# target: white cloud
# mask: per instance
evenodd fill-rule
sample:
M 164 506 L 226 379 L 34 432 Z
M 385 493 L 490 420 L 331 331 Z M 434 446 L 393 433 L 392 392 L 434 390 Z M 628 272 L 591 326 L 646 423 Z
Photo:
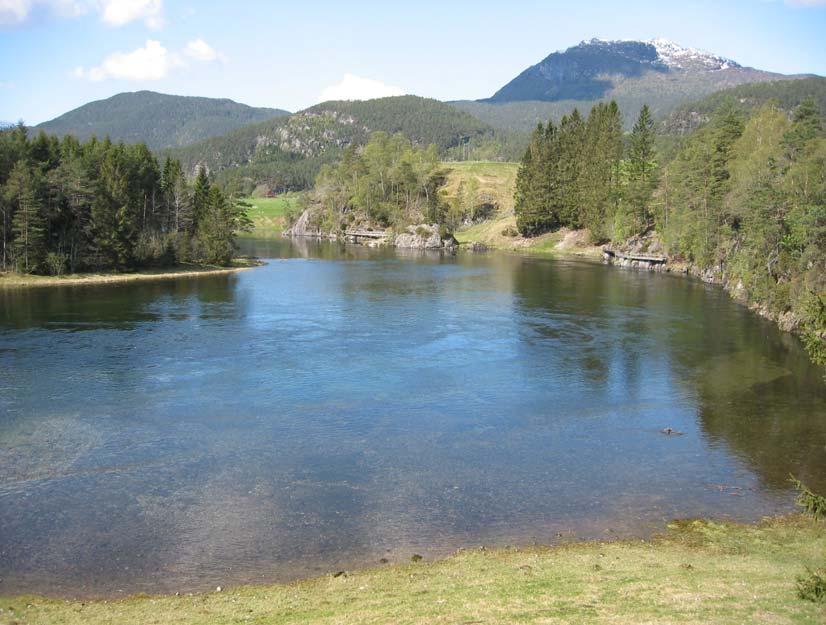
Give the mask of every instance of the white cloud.
M 103 22 L 111 26 L 121 26 L 141 19 L 149 28 L 160 28 L 163 24 L 163 0 L 0 0 L 0 25 L 16 25 L 26 21 L 36 5 L 45 7 L 58 17 L 77 17 L 92 12 L 97 13 Z
M 191 58 L 198 61 L 210 62 L 223 57 L 204 40 L 200 38 L 188 42 L 183 54 Z
M 173 68 L 180 64 L 180 59 L 176 59 L 174 54 L 170 54 L 157 40 L 147 40 L 145 46 L 129 52 L 116 52 L 109 56 L 98 66 L 87 69 L 80 67 L 75 69 L 74 76 L 96 82 L 111 78 L 138 81 L 158 80 L 166 77 Z
M 101 19 L 106 23 L 113 26 L 121 26 L 136 20 L 142 20 L 149 28 L 159 28 L 163 26 L 162 9 L 162 0 L 100 0 L 99 7 Z
M 189 43 L 182 53 L 168 51 L 158 40 L 147 40 L 144 46 L 129 52 L 116 52 L 106 57 L 100 65 L 88 68 L 78 66 L 72 73 L 74 77 L 95 82 L 111 79 L 135 81 L 150 81 L 164 79 L 174 70 L 188 67 L 184 55 L 196 61 L 206 63 L 223 57 L 202 39 L 198 39 Z M 195 56 L 196 51 L 199 56 Z
M 785 0 L 786 4 L 794 6 L 807 7 L 811 7 L 826 6 L 826 0 Z
M 0 89 L 14 89 L 16 88 L 16 84 L 12 82 L 0 82 Z
M 25 20 L 31 9 L 32 2 L 29 0 L 0 0 L 0 24 L 16 24 Z
M 320 97 L 320 101 L 335 100 L 366 100 L 384 97 L 404 95 L 405 91 L 399 87 L 388 85 L 380 81 L 364 78 L 347 73 L 339 83 L 329 86 L 323 90 Z

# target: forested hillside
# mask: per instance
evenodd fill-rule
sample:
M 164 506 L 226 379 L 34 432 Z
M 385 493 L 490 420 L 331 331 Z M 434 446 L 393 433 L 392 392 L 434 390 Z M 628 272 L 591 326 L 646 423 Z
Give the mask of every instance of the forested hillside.
M 93 136 L 101 140 L 108 136 L 114 142 L 136 143 L 142 142 L 154 150 L 189 145 L 213 136 L 221 135 L 242 126 L 278 116 L 289 115 L 287 111 L 270 108 L 255 108 L 226 99 L 178 96 L 146 91 L 119 94 L 103 100 L 91 102 L 40 125 L 35 129 L 60 136 L 72 135 L 83 141 Z
M 470 115 L 437 101 L 413 96 L 401 96 L 354 102 L 326 102 L 286 118 L 275 119 L 242 128 L 230 133 L 172 152 L 190 172 L 203 163 L 222 180 L 248 190 L 263 183 L 276 191 L 307 188 L 312 185 L 323 164 L 336 162 L 348 145 L 364 145 L 372 132 L 402 133 L 416 145 L 423 146 L 434 144 L 443 155 L 474 141 L 474 145 L 494 138 L 493 129 Z
M 672 161 L 664 163 L 655 151 L 655 125 L 647 106 L 642 109 L 630 136 L 623 138 L 620 110 L 615 103 L 596 105 L 585 120 L 577 111 L 557 124 L 537 127 L 518 173 L 515 210 L 520 231 L 529 236 L 564 226 L 589 228 L 595 240 L 620 242 L 645 234 L 644 251 L 665 252 L 674 260 L 683 260 L 706 278 L 722 282 L 735 295 L 791 328 L 800 329 L 815 360 L 826 365 L 826 141 L 823 112 L 815 98 L 803 98 L 805 89 L 785 93 L 782 100 L 791 113 L 769 100 L 753 109 L 739 99 L 723 98 L 701 126 L 680 144 Z
M 209 180 L 203 170 L 191 184 L 177 161 L 166 159 L 161 165 L 145 144 L 124 145 L 95 139 L 82 143 L 71 135 L 61 139 L 41 133 L 31 140 L 24 126 L 0 131 L 0 268 L 4 271 L 58 275 L 67 272 L 107 269 L 121 270 L 195 262 L 226 265 L 232 260 L 234 252 L 234 234 L 247 226 L 245 207 L 237 203 Z
M 818 77 L 795 79 L 742 85 L 714 93 L 700 100 L 683 105 L 663 120 L 663 131 L 668 134 L 684 134 L 690 132 L 708 122 L 712 114 L 725 104 L 747 114 L 769 102 L 782 110 L 790 112 L 807 98 L 811 98 L 822 112 L 826 114 L 826 78 Z

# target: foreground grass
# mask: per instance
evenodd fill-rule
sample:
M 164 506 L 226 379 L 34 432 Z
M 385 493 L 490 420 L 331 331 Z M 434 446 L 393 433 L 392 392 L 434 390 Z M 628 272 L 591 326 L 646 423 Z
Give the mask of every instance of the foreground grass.
M 666 535 L 655 540 L 606 543 L 584 543 L 548 548 L 462 551 L 445 560 L 432 563 L 418 562 L 282 585 L 246 587 L 199 595 L 131 598 L 113 601 L 63 601 L 28 597 L 0 599 L 0 624 L 149 624 L 314 623 L 330 624 L 389 623 L 586 623 L 683 623 L 687 624 L 760 623 L 824 623 L 826 606 L 798 599 L 794 579 L 806 567 L 822 566 L 826 557 L 826 528 L 796 515 L 751 526 L 691 521 L 672 525 Z
M 271 198 L 246 198 L 245 201 L 252 205 L 247 214 L 253 222 L 253 232 L 249 235 L 256 236 L 263 234 L 281 232 L 287 227 L 287 218 L 289 214 L 297 209 L 300 197 L 299 193 L 287 193 Z
M 185 263 L 172 267 L 137 271 L 129 273 L 106 272 L 94 273 L 69 274 L 58 276 L 48 276 L 13 273 L 0 273 L 0 289 L 25 287 L 121 283 L 150 280 L 171 279 L 226 274 L 251 268 L 262 264 L 258 260 L 246 258 L 238 258 L 233 260 L 231 266 L 210 265 Z

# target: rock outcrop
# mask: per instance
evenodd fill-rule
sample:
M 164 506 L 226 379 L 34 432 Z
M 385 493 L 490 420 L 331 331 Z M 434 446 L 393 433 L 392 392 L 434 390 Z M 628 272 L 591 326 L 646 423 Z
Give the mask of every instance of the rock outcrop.
M 408 227 L 405 232 L 395 235 L 394 244 L 396 248 L 431 250 L 438 250 L 455 251 L 459 244 L 451 234 L 443 238 L 440 234 L 439 226 L 435 224 L 429 225 L 423 224 Z

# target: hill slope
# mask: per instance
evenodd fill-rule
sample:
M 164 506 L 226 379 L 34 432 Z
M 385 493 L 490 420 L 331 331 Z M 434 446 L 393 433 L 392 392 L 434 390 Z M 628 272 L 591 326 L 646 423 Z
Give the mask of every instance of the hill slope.
M 635 41 L 605 41 L 594 39 L 562 51 L 553 53 L 537 64 L 528 68 L 486 100 L 454 102 L 455 106 L 498 128 L 529 130 L 540 120 L 557 119 L 577 107 L 587 110 L 597 101 L 615 99 L 626 116 L 625 120 L 628 125 L 645 102 L 656 116 L 665 117 L 681 105 L 722 89 L 743 84 L 776 80 L 791 77 L 741 66 L 734 61 L 679 45 L 660 39 L 647 42 Z
M 226 99 L 219 99 L 170 95 L 147 91 L 138 91 L 118 94 L 103 100 L 91 102 L 49 121 L 38 125 L 36 129 L 61 136 L 71 134 L 85 140 L 94 135 L 100 138 L 108 135 L 113 141 L 123 141 L 129 143 L 144 142 L 152 149 L 161 149 L 188 145 L 210 137 L 224 134 L 241 126 L 279 116 L 289 115 L 287 111 L 269 108 L 255 108 Z
M 275 118 L 241 128 L 222 136 L 209 139 L 170 153 L 182 161 L 187 171 L 194 171 L 201 163 L 224 178 L 244 179 L 250 183 L 264 183 L 275 189 L 297 189 L 310 186 L 323 163 L 334 162 L 348 145 L 365 143 L 372 132 L 404 133 L 413 143 L 420 145 L 435 144 L 443 152 L 476 138 L 492 134 L 493 129 L 472 116 L 439 101 L 413 96 L 400 96 L 353 102 L 334 101 L 322 103 L 288 117 Z
M 663 121 L 664 129 L 668 134 L 684 134 L 697 128 L 707 121 L 712 113 L 727 104 L 746 112 L 750 112 L 770 101 L 783 110 L 790 113 L 807 98 L 813 98 L 819 107 L 822 115 L 826 115 L 826 78 L 814 77 L 794 80 L 786 80 L 744 85 L 716 92 L 697 101 L 682 105 Z

